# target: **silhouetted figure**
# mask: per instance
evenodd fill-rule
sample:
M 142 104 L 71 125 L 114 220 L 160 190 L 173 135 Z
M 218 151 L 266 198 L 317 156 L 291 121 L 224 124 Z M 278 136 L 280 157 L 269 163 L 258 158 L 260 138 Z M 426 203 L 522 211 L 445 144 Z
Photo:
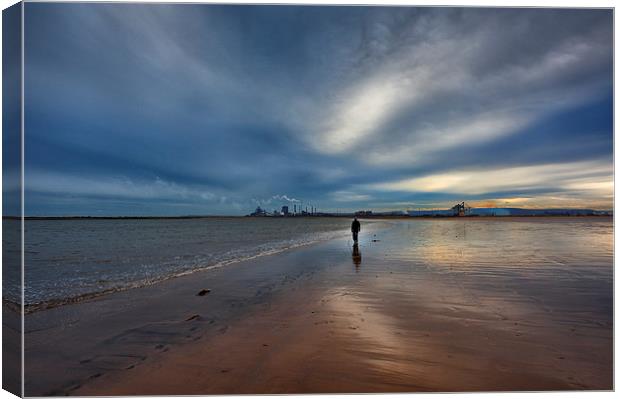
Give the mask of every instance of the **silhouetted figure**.
M 360 266 L 362 259 L 361 252 L 359 251 L 359 247 L 357 243 L 356 242 L 353 246 L 352 258 L 355 265 L 356 269 Z
M 359 220 L 358 222 L 357 218 L 354 218 L 354 221 L 352 222 L 351 229 L 353 237 L 354 242 L 357 243 L 358 241 L 358 234 L 361 230 L 361 226 Z

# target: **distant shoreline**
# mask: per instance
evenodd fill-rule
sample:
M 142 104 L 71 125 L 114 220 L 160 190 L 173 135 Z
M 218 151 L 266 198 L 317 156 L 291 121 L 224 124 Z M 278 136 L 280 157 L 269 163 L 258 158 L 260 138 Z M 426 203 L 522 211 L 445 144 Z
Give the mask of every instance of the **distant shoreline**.
M 195 216 L 192 215 L 188 216 L 25 216 L 24 220 L 71 220 L 94 219 L 98 220 L 103 219 L 121 220 L 130 219 L 193 219 L 216 218 L 242 218 L 246 216 L 229 216 L 197 215 Z M 21 220 L 21 216 L 3 216 L 3 219 Z
M 253 216 L 241 215 L 237 216 L 231 215 L 206 215 L 184 216 L 25 216 L 23 220 L 149 220 L 168 219 L 172 220 L 179 219 L 223 219 L 227 218 L 276 219 L 303 218 L 348 218 L 357 217 L 361 219 L 474 219 L 503 218 L 576 218 L 595 217 L 608 218 L 612 218 L 614 215 L 599 215 L 595 214 L 581 215 L 548 214 L 544 215 L 469 215 L 465 216 L 445 215 L 421 215 L 417 216 L 399 215 L 371 215 L 357 216 L 353 214 L 340 214 L 338 215 L 323 215 L 275 216 Z M 2 220 L 21 220 L 21 216 L 3 216 Z

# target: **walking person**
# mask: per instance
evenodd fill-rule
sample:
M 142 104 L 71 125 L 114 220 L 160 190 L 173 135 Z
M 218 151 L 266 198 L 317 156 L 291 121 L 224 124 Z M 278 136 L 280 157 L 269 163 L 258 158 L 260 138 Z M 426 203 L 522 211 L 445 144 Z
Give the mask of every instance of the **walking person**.
M 361 226 L 359 220 L 358 222 L 357 218 L 354 218 L 353 223 L 352 221 L 351 229 L 354 242 L 357 243 L 358 241 L 358 234 L 361 230 Z

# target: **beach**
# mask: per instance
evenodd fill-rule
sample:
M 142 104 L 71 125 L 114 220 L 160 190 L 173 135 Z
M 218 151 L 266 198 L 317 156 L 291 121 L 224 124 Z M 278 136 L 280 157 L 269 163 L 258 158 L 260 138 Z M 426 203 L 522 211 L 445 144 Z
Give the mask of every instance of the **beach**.
M 354 250 L 350 236 L 341 234 L 173 278 L 27 314 L 25 321 L 25 387 L 27 396 L 58 395 L 105 395 L 392 392 L 613 390 L 613 220 L 606 217 L 538 217 L 534 218 L 458 218 L 362 222 L 359 246 Z
M 22 397 L 60 396 L 413 393 L 580 391 L 614 391 L 614 359 L 615 67 L 615 9 L 612 5 L 544 6 L 383 4 L 209 2 L 55 1 L 21 1 L 3 9 L 3 149 L 2 258 L 3 390 Z

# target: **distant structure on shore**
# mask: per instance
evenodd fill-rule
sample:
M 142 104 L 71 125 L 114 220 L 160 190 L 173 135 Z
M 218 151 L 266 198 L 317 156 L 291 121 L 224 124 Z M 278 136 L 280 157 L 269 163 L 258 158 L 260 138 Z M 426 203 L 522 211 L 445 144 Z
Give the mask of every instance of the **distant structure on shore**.
M 454 212 L 454 216 L 468 216 L 471 210 L 471 207 L 465 204 L 465 201 L 461 203 L 457 204 L 450 209 Z
M 355 212 L 318 212 L 314 206 L 311 206 L 309 211 L 307 206 L 303 211 L 301 206 L 294 205 L 294 211 L 291 213 L 287 205 L 282 206 L 280 211 L 275 210 L 270 213 L 258 206 L 256 210 L 247 216 L 262 217 L 341 217 L 364 217 L 368 218 L 377 217 L 462 217 L 495 216 L 499 217 L 506 216 L 612 216 L 614 211 L 600 210 L 567 208 L 543 209 L 505 208 L 473 208 L 464 202 L 460 202 L 449 209 L 422 209 L 402 211 L 401 210 L 381 212 L 377 212 L 370 210 L 359 210 Z
M 267 216 L 267 212 L 264 210 L 259 206 L 258 206 L 254 212 L 248 215 L 251 216 Z
M 310 207 L 310 212 L 307 208 L 303 211 L 301 207 L 294 206 L 292 213 L 287 205 L 283 205 L 280 211 L 269 212 L 258 206 L 255 211 L 246 216 L 275 217 L 335 217 L 339 216 L 348 217 L 363 217 L 367 218 L 378 217 L 451 217 L 502 216 L 613 216 L 613 211 L 586 209 L 563 208 L 545 209 L 501 208 L 473 208 L 464 202 L 460 202 L 449 209 L 422 209 L 402 211 L 399 210 L 395 211 L 375 212 L 371 210 L 361 210 L 354 212 L 318 212 L 315 207 Z
M 584 209 L 565 208 L 557 209 L 535 209 L 513 208 L 475 208 L 468 206 L 464 201 L 447 210 L 426 210 L 422 209 L 416 210 L 408 210 L 407 215 L 413 217 L 455 217 L 498 216 L 609 216 L 614 213 L 611 211 Z
M 309 210 L 307 205 L 303 211 L 301 204 L 299 207 L 295 203 L 292 214 L 288 205 L 283 205 L 280 211 L 276 210 L 269 212 L 259 206 L 255 209 L 255 211 L 245 216 L 258 217 L 284 217 L 307 216 L 333 216 L 325 213 L 318 213 L 316 206 L 309 206 Z

